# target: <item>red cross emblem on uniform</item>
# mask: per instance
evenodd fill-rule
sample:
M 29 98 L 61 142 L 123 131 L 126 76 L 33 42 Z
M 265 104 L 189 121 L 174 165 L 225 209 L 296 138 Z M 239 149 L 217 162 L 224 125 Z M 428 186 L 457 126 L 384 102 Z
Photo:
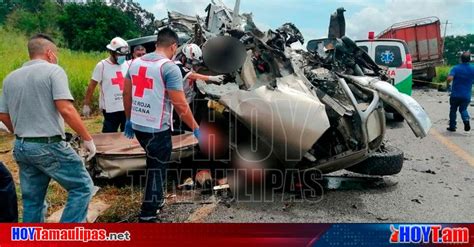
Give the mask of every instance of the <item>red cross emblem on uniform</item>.
M 112 85 L 118 85 L 120 89 L 120 91 L 123 91 L 124 85 L 124 79 L 123 75 L 121 71 L 117 71 L 116 74 L 117 77 L 116 78 L 112 78 Z
M 134 96 L 139 97 L 143 97 L 144 95 L 144 90 L 147 89 L 153 89 L 153 79 L 151 78 L 147 78 L 146 75 L 147 67 L 141 66 L 139 69 L 138 75 L 133 75 L 132 78 L 132 84 L 136 87 L 135 89 Z

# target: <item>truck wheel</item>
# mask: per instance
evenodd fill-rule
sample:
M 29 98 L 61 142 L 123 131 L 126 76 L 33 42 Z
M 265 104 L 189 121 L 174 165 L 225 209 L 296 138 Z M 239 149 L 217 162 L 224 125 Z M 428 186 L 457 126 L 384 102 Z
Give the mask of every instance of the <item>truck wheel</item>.
M 392 146 L 386 145 L 382 147 L 374 153 L 369 156 L 369 158 L 362 162 L 345 169 L 352 172 L 369 175 L 381 176 L 398 174 L 401 170 L 403 165 L 404 155 L 402 150 Z
M 434 77 L 435 79 L 436 75 L 436 69 L 435 67 L 431 67 L 427 69 L 427 81 L 432 82 L 433 80 Z

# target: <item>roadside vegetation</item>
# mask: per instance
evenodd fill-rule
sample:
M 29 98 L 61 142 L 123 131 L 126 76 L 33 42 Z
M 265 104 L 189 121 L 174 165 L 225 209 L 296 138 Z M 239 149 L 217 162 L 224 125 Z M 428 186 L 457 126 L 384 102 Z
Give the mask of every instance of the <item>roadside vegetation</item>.
M 59 63 L 65 70 L 68 76 L 70 89 L 75 99 L 75 103 L 77 107 L 81 106 L 87 86 L 92 74 L 92 72 L 97 62 L 106 57 L 108 53 L 102 52 L 90 52 L 74 51 L 64 48 L 60 48 L 59 55 Z M 3 79 L 12 71 L 22 66 L 22 64 L 28 60 L 27 43 L 27 36 L 19 31 L 10 30 L 0 27 L 0 59 L 5 62 L 0 63 L 0 89 L 3 84 Z M 96 91 L 94 103 L 95 101 L 94 109 L 97 109 L 97 102 L 98 92 Z
M 50 35 L 60 47 L 59 63 L 66 71 L 69 78 L 70 88 L 75 100 L 75 105 L 80 109 L 93 68 L 102 59 L 106 57 L 105 46 L 113 38 L 117 36 L 127 39 L 153 34 L 155 29 L 155 16 L 141 7 L 138 3 L 131 1 L 111 0 L 109 6 L 101 1 L 91 1 L 86 4 L 65 3 L 61 0 L 27 0 L 21 1 L 5 0 L 0 6 L 0 58 L 4 62 L 0 63 L 0 90 L 6 75 L 21 66 L 28 58 L 26 45 L 29 37 L 37 33 L 44 33 Z M 97 99 L 98 95 L 96 91 L 94 102 L 92 109 L 97 111 Z
M 446 65 L 445 66 L 441 66 L 436 68 L 436 77 L 432 80 L 437 83 L 445 83 L 450 71 L 452 67 L 453 66 Z
M 62 0 L 26 0 L 20 1 L 8 0 L 4 0 L 0 7 L 0 24 L 11 29 L 19 30 L 29 35 L 37 33 L 45 33 L 50 35 L 64 47 L 74 50 L 91 51 L 103 51 L 105 44 L 113 38 L 117 36 L 127 39 L 153 34 L 155 30 L 155 16 L 141 7 L 138 3 L 131 1 L 111 0 L 109 6 L 101 1 L 90 1 L 86 4 L 66 3 Z
M 446 64 L 451 65 L 456 65 L 459 61 L 459 56 L 461 52 L 465 51 L 469 51 L 474 54 L 474 46 L 471 44 L 474 44 L 474 34 L 467 34 L 465 35 L 452 36 L 448 36 L 445 38 L 444 49 L 444 57 Z

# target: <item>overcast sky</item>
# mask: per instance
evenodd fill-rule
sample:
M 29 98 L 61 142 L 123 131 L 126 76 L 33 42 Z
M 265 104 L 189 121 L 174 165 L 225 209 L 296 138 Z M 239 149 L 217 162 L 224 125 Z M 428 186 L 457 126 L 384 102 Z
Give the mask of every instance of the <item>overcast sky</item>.
M 270 0 L 241 0 L 241 12 L 252 12 L 257 26 L 262 29 L 275 28 L 286 22 L 293 22 L 302 32 L 306 40 L 327 36 L 327 29 L 330 15 L 339 7 L 345 7 L 346 25 L 346 34 L 354 39 L 366 38 L 369 31 L 373 31 L 377 34 L 394 23 L 402 21 L 431 16 L 438 16 L 443 23 L 447 20 L 451 23 L 447 27 L 447 35 L 454 35 L 474 33 L 474 0 Z M 155 14 L 157 19 L 165 18 L 168 10 L 173 10 L 192 15 L 204 15 L 204 9 L 211 0 L 137 0 L 141 5 L 149 11 Z M 233 8 L 234 0 L 222 0 L 228 7 Z M 444 23 L 442 27 L 444 32 Z

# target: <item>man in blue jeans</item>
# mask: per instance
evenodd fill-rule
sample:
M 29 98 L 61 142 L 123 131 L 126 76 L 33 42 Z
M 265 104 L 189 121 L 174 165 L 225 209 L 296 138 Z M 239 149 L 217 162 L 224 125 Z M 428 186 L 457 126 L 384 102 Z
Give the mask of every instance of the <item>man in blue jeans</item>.
M 463 52 L 460 58 L 462 62 L 452 68 L 447 79 L 448 88 L 451 82 L 453 82 L 451 91 L 450 102 L 450 116 L 449 126 L 447 130 L 452 132 L 456 131 L 456 124 L 457 112 L 459 109 L 464 126 L 464 131 L 470 131 L 470 117 L 467 109 L 470 103 L 471 99 L 472 91 L 472 87 L 474 79 L 474 67 L 469 64 L 471 55 L 470 52 Z
M 170 128 L 172 123 L 173 105 L 177 113 L 192 130 L 197 137 L 199 136 L 199 127 L 194 119 L 183 91 L 183 79 L 179 68 L 170 60 L 176 52 L 178 45 L 178 37 L 176 33 L 167 27 L 158 32 L 155 52 L 143 56 L 134 60 L 129 69 L 124 84 L 124 106 L 127 119 L 125 127 L 125 135 L 133 139 L 134 133 L 147 155 L 146 166 L 147 177 L 144 197 L 138 222 L 155 222 L 159 221 L 157 214 L 164 204 L 163 192 L 166 178 L 166 173 L 172 150 L 171 132 Z
M 69 89 L 67 76 L 64 70 L 58 65 L 57 48 L 51 38 L 45 35 L 39 34 L 31 38 L 28 43 L 28 49 L 30 60 L 20 68 L 12 72 L 4 79 L 2 92 L 0 96 L 0 119 L 16 137 L 14 149 L 14 157 L 20 169 L 20 182 L 23 204 L 23 222 L 44 222 L 45 204 L 45 198 L 50 180 L 56 180 L 68 193 L 68 198 L 60 222 L 85 222 L 86 218 L 88 205 L 92 195 L 93 183 L 85 167 L 81 158 L 64 139 L 65 138 L 64 121 L 81 136 L 84 142 L 84 147 L 89 154 L 87 158 L 90 159 L 95 155 L 96 149 L 91 136 L 86 129 L 72 102 L 73 98 Z

